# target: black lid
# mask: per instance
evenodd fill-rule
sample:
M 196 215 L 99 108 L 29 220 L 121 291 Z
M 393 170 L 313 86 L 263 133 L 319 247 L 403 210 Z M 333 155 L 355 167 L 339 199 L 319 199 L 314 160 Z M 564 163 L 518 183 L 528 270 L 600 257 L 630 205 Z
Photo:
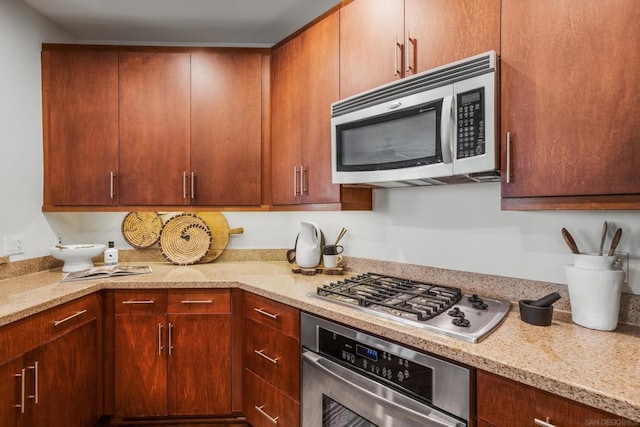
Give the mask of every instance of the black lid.
M 109 241 L 108 244 L 108 248 L 114 248 L 114 243 L 113 241 Z

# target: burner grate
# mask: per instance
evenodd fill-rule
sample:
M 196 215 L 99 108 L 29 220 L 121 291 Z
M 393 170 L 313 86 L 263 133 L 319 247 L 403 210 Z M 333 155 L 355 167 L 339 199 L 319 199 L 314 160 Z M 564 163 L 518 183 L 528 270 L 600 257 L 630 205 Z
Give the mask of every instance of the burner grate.
M 319 287 L 316 291 L 318 295 L 331 298 L 336 298 L 359 306 L 390 311 L 399 316 L 409 315 L 420 321 L 428 320 L 449 309 L 461 299 L 461 289 L 415 281 L 374 273 L 366 273 L 354 277 Z

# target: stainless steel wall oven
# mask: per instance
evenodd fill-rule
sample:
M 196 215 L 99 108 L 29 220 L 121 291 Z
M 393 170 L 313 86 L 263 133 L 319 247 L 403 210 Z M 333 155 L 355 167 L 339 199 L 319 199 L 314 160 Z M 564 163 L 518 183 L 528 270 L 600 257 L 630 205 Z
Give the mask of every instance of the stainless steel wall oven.
M 306 427 L 387 427 L 395 426 L 410 427 L 455 427 L 468 426 L 473 417 L 471 406 L 472 373 L 469 369 L 338 324 L 304 313 L 301 318 L 302 347 L 302 425 Z

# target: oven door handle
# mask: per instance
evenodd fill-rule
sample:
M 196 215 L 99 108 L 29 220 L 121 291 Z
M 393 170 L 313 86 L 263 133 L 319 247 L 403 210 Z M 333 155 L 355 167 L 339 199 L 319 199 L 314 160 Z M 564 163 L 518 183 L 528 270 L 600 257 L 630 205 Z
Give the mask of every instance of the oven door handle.
M 307 362 L 311 366 L 319 370 L 324 374 L 350 387 L 355 388 L 361 392 L 366 394 L 376 401 L 384 400 L 384 406 L 392 406 L 402 411 L 407 413 L 411 412 L 417 417 L 429 422 L 428 426 L 453 427 L 458 427 L 462 424 L 458 422 L 444 420 L 440 418 L 435 418 L 430 414 L 420 413 L 400 405 L 390 400 L 383 399 L 378 395 L 368 390 L 353 380 L 362 379 L 373 382 L 373 381 L 366 377 L 341 366 L 317 354 L 310 351 L 303 351 L 302 356 L 303 362 Z

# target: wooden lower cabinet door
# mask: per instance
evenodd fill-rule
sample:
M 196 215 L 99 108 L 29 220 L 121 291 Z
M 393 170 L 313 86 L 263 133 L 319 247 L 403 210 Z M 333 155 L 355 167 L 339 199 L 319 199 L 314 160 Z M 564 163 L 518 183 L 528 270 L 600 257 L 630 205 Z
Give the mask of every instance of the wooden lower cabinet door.
M 300 426 L 300 404 L 296 401 L 290 398 L 263 380 L 247 369 L 244 376 L 244 408 L 247 421 L 254 427 L 272 427 L 276 425 L 295 427 Z
M 16 405 L 22 405 L 22 399 L 23 393 L 21 384 L 24 366 L 22 356 L 7 363 L 0 365 L 0 427 L 11 427 L 19 425 L 19 421 L 25 418 L 22 408 Z M 26 368 L 24 373 L 26 377 Z
M 26 388 L 27 401 L 26 410 L 29 420 L 25 425 L 32 427 L 81 427 L 94 426 L 97 420 L 98 388 L 97 321 L 93 320 L 68 332 L 52 341 L 27 354 L 24 359 L 27 383 Z
M 167 415 L 167 398 L 166 315 L 115 315 L 115 400 L 116 416 L 124 417 L 139 416 L 160 416 Z
M 170 339 L 168 353 L 168 410 L 170 415 L 204 415 L 231 414 L 231 316 L 227 314 L 172 314 L 167 316 Z

